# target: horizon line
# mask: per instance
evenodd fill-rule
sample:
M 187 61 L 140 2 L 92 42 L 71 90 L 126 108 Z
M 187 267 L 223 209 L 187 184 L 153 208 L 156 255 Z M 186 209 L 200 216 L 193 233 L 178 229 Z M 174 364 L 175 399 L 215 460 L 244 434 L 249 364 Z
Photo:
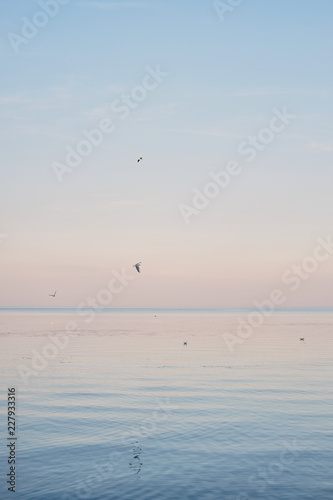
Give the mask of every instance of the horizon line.
M 97 308 L 89 307 L 83 308 L 75 306 L 61 306 L 57 307 L 39 306 L 4 306 L 0 307 L 0 311 L 5 310 L 77 310 L 81 312 L 86 311 L 96 311 L 100 312 L 105 311 L 128 310 L 202 310 L 217 310 L 226 311 L 235 310 L 258 311 L 265 309 L 254 306 L 231 306 L 227 307 L 199 306 L 189 307 L 191 306 L 157 306 L 151 307 L 147 306 L 139 307 L 135 306 L 129 307 L 117 307 L 109 308 L 105 307 Z M 287 311 L 326 310 L 333 310 L 333 306 L 299 306 L 295 307 L 281 308 L 276 307 L 270 312 Z

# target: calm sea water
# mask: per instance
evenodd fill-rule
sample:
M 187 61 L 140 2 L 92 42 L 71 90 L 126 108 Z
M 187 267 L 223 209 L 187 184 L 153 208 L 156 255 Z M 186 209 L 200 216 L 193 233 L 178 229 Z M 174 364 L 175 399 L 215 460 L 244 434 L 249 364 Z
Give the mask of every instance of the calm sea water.
M 235 335 L 241 317 L 246 323 L 248 311 L 172 311 L 146 310 L 140 312 L 124 311 L 79 317 L 74 311 L 58 312 L 4 311 L 0 313 L 1 410 L 0 425 L 0 499 L 45 500 L 86 499 L 97 500 L 202 500 L 333 500 L 333 453 L 332 385 L 333 312 L 286 312 L 266 318 L 261 326 L 248 333 L 229 349 L 225 339 L 226 332 Z M 8 472 L 7 387 L 15 387 L 17 395 L 16 436 L 16 494 L 7 491 L 6 476 Z

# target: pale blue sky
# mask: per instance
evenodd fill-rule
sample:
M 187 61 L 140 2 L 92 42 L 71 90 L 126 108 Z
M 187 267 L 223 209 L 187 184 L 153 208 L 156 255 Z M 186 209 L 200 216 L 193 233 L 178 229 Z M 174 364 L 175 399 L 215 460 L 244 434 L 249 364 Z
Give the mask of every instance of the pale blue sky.
M 114 306 L 226 306 L 249 305 L 265 296 L 279 284 L 281 274 L 313 252 L 317 237 L 332 234 L 332 83 L 332 1 L 299 0 L 245 0 L 221 21 L 211 1 L 144 1 L 70 0 L 26 43 L 19 43 L 16 54 L 7 36 L 11 33 L 22 35 L 23 18 L 33 20 L 45 0 L 2 0 L 0 51 L 3 69 L 0 90 L 2 167 L 0 232 L 8 235 L 0 240 L 1 273 L 0 306 L 49 306 L 48 294 L 58 289 L 58 297 L 50 305 L 74 307 L 107 286 L 111 270 L 129 269 L 138 260 L 143 262 L 141 275 L 112 301 Z M 232 158 L 240 162 L 243 171 L 187 225 L 179 212 L 179 204 L 191 205 L 194 187 L 203 190 L 211 170 L 221 170 Z M 53 161 L 65 163 L 66 146 L 75 147 L 84 137 L 81 131 L 95 129 L 105 117 L 113 121 L 115 128 L 60 184 L 52 168 Z M 289 298 L 285 305 L 332 305 L 333 265 L 330 258 Z M 275 109 L 285 108 L 297 117 L 250 163 L 238 153 L 238 144 L 268 125 Z M 124 120 L 110 109 L 113 102 L 141 84 L 150 66 L 168 74 Z

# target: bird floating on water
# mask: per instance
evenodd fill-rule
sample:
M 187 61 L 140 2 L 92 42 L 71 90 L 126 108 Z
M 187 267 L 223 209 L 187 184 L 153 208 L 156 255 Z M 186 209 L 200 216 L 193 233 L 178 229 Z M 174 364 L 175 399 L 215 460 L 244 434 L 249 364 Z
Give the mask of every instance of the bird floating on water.
M 138 162 L 142 161 L 144 159 L 141 157 L 139 157 L 137 161 Z
M 141 262 L 139 262 L 134 265 L 132 266 L 135 267 L 138 272 L 140 273 L 140 268 Z
M 55 297 L 57 292 L 56 290 L 53 294 L 49 294 L 49 296 L 54 297 Z

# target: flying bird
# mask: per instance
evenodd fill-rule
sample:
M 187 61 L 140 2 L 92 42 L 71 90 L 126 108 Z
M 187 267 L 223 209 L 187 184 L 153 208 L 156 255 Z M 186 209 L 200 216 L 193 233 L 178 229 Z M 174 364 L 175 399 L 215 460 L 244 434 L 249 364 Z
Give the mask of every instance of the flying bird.
M 54 297 L 55 297 L 57 292 L 56 290 L 53 294 L 49 294 L 49 296 Z
M 303 337 L 298 340 L 303 341 L 306 339 Z
M 139 157 L 137 161 L 138 162 L 142 161 L 144 159 L 141 157 Z
M 140 273 L 140 268 L 141 262 L 139 262 L 134 265 L 132 266 L 135 267 L 138 272 Z
M 184 340 L 183 345 L 186 345 L 187 347 L 187 341 L 185 341 Z

